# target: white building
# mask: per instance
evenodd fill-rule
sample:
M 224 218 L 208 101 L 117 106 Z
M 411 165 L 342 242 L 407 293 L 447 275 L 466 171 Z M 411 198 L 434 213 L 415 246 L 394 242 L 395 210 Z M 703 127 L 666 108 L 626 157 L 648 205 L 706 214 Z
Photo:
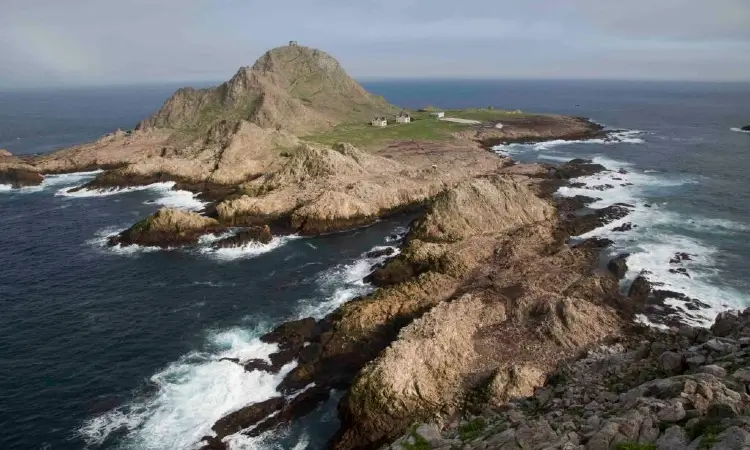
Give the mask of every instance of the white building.
M 371 122 L 372 126 L 381 127 L 386 127 L 387 125 L 387 119 L 384 117 L 374 117 Z
M 438 118 L 443 118 L 445 117 L 445 113 L 442 111 L 438 111 L 436 112 L 432 112 L 431 115 Z
M 396 116 L 396 122 L 402 124 L 409 123 L 411 122 L 411 118 L 409 114 L 407 112 L 403 111 Z

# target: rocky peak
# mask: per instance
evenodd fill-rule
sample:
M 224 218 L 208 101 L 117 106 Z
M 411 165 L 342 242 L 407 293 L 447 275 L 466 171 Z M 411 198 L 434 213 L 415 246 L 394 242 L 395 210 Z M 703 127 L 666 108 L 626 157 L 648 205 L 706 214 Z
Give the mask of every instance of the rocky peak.
M 295 45 L 275 48 L 267 52 L 257 60 L 253 66 L 240 68 L 231 79 L 214 88 L 198 90 L 191 88 L 180 88 L 162 107 L 157 113 L 140 123 L 138 129 L 164 128 L 203 133 L 217 122 L 247 120 L 265 128 L 283 129 L 295 133 L 304 133 L 330 127 L 338 123 L 363 121 L 375 114 L 385 114 L 397 110 L 383 99 L 369 94 L 354 80 L 348 76 L 335 58 L 320 50 Z

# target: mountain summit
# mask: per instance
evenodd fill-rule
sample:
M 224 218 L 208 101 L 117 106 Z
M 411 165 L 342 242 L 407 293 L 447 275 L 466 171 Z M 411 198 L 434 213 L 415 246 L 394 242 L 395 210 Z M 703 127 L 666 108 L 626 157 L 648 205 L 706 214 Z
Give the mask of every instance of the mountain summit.
M 244 120 L 254 123 L 263 128 L 273 128 L 299 134 L 329 128 L 339 123 L 369 120 L 372 115 L 393 113 L 398 110 L 382 98 L 370 94 L 344 71 L 336 59 L 321 50 L 295 45 L 290 45 L 270 50 L 257 60 L 253 66 L 241 68 L 230 80 L 214 88 L 198 90 L 191 88 L 182 88 L 166 101 L 158 112 L 138 125 L 139 129 L 165 128 L 202 133 L 206 131 L 219 122 Z

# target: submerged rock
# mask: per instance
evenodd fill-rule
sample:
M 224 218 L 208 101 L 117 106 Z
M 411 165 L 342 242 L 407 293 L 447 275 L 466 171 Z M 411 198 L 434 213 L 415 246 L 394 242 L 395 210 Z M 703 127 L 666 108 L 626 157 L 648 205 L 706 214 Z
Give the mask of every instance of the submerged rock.
M 265 226 L 261 226 L 245 228 L 233 235 L 224 239 L 219 240 L 211 246 L 215 249 L 240 247 L 250 243 L 257 242 L 263 244 L 267 244 L 271 242 L 273 237 L 269 228 L 266 224 Z
M 218 221 L 212 218 L 202 216 L 198 213 L 168 208 L 164 208 L 119 234 L 110 238 L 108 242 L 109 246 L 120 245 L 127 246 L 132 245 L 153 246 L 165 248 L 172 247 L 177 247 L 196 244 L 201 236 L 205 234 L 224 232 L 226 228 L 220 225 Z
M 589 214 L 576 216 L 568 220 L 568 232 L 575 237 L 581 235 L 626 216 L 630 214 L 630 209 L 632 205 L 618 203 L 604 208 L 594 210 Z

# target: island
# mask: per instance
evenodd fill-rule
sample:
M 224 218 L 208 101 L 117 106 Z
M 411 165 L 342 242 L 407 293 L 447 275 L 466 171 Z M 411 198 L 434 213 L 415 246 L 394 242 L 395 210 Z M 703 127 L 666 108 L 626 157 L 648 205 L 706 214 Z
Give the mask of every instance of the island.
M 128 131 L 119 130 L 94 142 L 23 160 L 0 154 L 0 181 L 20 186 L 42 183 L 43 175 L 101 169 L 100 175 L 78 189 L 115 189 L 167 181 L 199 195 L 208 204 L 202 212 L 162 209 L 110 239 L 110 245 L 143 245 L 167 248 L 195 245 L 203 234 L 227 235 L 214 245 L 237 246 L 286 234 L 316 235 L 367 225 L 389 215 L 411 212 L 414 218 L 396 256 L 373 268 L 368 280 L 379 288 L 371 294 L 348 302 L 321 320 L 307 318 L 282 324 L 260 339 L 279 347 L 269 360 L 232 360 L 248 371 L 279 372 L 286 363 L 297 362 L 278 387 L 280 396 L 239 409 L 219 419 L 200 444 L 205 449 L 227 449 L 226 438 L 236 432 L 256 436 L 309 413 L 337 390 L 346 392 L 339 404 L 340 428 L 329 444 L 333 449 L 524 448 L 580 448 L 584 435 L 590 449 L 610 449 L 631 441 L 650 445 L 669 438 L 678 443 L 705 436 L 720 441 L 749 435 L 746 425 L 730 422 L 748 408 L 746 371 L 729 381 L 728 374 L 737 364 L 711 365 L 708 361 L 746 361 L 750 312 L 723 316 L 711 331 L 686 327 L 670 315 L 664 292 L 640 276 L 627 292 L 620 291 L 627 255 L 618 255 L 601 271 L 600 253 L 612 243 L 605 239 L 570 240 L 629 213 L 628 204 L 590 210 L 591 197 L 560 198 L 552 193 L 575 178 L 607 170 L 585 159 L 559 165 L 518 163 L 490 150 L 499 144 L 606 138 L 608 131 L 588 119 L 490 108 L 445 110 L 429 107 L 410 112 L 364 90 L 327 52 L 292 44 L 265 52 L 253 66 L 241 68 L 229 81 L 210 89 L 180 88 L 156 113 Z M 635 325 L 634 318 L 650 308 L 661 312 L 675 329 L 665 333 Z

